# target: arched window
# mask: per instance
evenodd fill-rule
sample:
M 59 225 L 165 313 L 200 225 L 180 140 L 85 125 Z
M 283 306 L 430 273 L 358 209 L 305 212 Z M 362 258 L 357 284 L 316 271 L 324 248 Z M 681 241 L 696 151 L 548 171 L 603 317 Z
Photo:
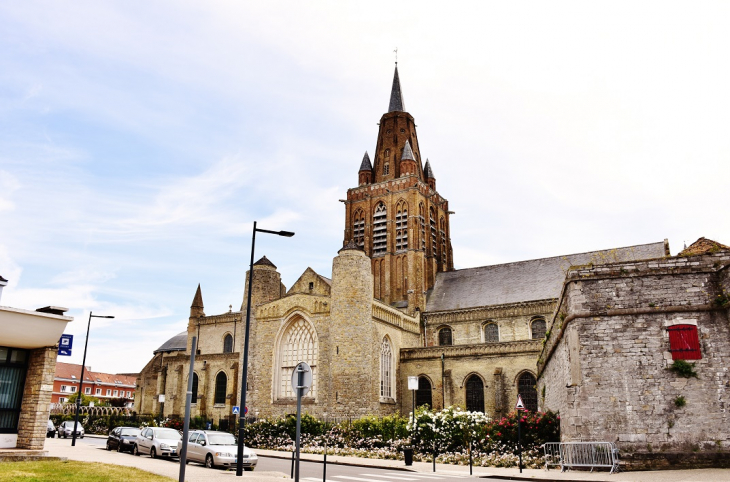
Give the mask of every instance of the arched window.
M 199 383 L 197 374 L 193 373 L 192 388 L 192 392 L 191 403 L 197 403 L 198 393 L 198 383 Z
M 306 362 L 311 367 L 313 380 L 311 388 L 305 396 L 309 398 L 315 398 L 317 391 L 317 378 L 318 340 L 313 326 L 307 321 L 300 317 L 290 323 L 281 339 L 279 350 L 280 361 L 279 378 L 279 396 L 285 398 L 295 398 L 296 394 L 291 386 L 291 375 L 299 362 Z
M 499 342 L 499 331 L 497 323 L 489 323 L 484 326 L 484 339 L 486 343 L 492 343 Z
M 382 342 L 381 347 L 381 355 L 380 390 L 380 396 L 383 398 L 394 398 L 392 390 L 393 382 L 393 370 L 392 351 L 389 339 L 385 337 Z
M 214 404 L 223 404 L 226 402 L 227 388 L 227 377 L 224 372 L 220 372 L 216 377 L 215 385 L 214 400 Z
M 445 218 L 442 216 L 440 219 L 440 228 L 439 232 L 441 243 L 441 262 L 445 265 L 447 260 L 446 259 L 446 252 L 447 254 L 446 245 L 446 233 Z
M 518 378 L 518 392 L 521 397 L 526 409 L 532 411 L 537 411 L 537 401 L 536 379 L 530 372 L 525 372 Z
M 408 247 L 408 211 L 407 204 L 401 200 L 396 207 L 396 251 L 406 250 Z
M 230 334 L 226 334 L 224 338 L 223 347 L 223 353 L 232 353 L 233 351 L 233 338 Z
M 439 346 L 449 346 L 453 344 L 452 335 L 452 331 L 450 327 L 445 327 L 440 329 L 438 333 L 439 337 Z
M 531 339 L 543 339 L 546 334 L 546 321 L 542 318 L 536 318 L 531 321 Z
M 388 175 L 389 173 L 389 163 L 387 162 L 385 162 L 383 166 L 383 175 Z
M 381 202 L 376 207 L 373 220 L 373 255 L 385 254 L 387 250 L 387 210 L 385 204 Z
M 419 203 L 419 212 L 420 234 L 420 249 L 425 251 L 426 247 L 426 241 L 425 218 L 425 209 L 423 203 Z
M 471 375 L 466 383 L 466 407 L 468 411 L 477 412 L 484 412 L 484 385 L 482 379 L 476 375 Z
M 360 208 L 354 213 L 353 224 L 353 237 L 354 241 L 359 247 L 364 248 L 365 219 L 364 213 Z
M 432 252 L 433 256 L 437 255 L 438 246 L 437 239 L 437 232 L 436 227 L 435 212 L 433 207 L 431 207 L 429 213 L 429 219 L 431 234 L 431 240 Z
M 418 384 L 418 388 L 416 391 L 416 406 L 419 407 L 423 405 L 427 405 L 432 408 L 432 392 L 431 385 L 429 381 L 426 377 L 419 377 Z

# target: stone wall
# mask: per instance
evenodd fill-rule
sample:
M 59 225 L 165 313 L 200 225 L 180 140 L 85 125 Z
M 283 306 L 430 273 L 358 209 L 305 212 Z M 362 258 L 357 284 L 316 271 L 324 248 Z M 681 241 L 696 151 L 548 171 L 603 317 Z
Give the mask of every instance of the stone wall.
M 43 449 L 47 430 L 47 422 L 49 418 L 51 397 L 53 390 L 57 353 L 57 347 L 46 347 L 29 350 L 29 359 L 24 388 L 22 405 L 18 427 L 17 448 L 36 450 Z
M 730 389 L 730 329 L 727 311 L 715 301 L 726 283 L 730 252 L 722 252 L 702 256 L 682 257 L 574 268 L 570 270 L 538 364 L 539 373 L 538 390 L 542 408 L 561 412 L 561 436 L 564 441 L 585 440 L 616 441 L 622 451 L 634 452 L 715 450 L 730 446 L 730 433 L 727 406 Z M 674 324 L 692 324 L 698 327 L 702 359 L 693 361 L 698 377 L 683 378 L 668 369 L 672 363 L 667 328 Z M 677 406 L 678 397 L 683 397 L 687 405 Z

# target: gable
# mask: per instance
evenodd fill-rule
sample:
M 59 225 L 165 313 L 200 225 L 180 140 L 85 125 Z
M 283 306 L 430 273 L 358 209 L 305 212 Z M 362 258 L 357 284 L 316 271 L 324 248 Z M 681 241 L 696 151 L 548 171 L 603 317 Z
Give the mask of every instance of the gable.
M 300 277 L 292 286 L 287 293 L 287 295 L 298 294 L 309 294 L 314 295 L 329 296 L 331 291 L 331 280 L 319 275 L 315 271 L 308 267 Z

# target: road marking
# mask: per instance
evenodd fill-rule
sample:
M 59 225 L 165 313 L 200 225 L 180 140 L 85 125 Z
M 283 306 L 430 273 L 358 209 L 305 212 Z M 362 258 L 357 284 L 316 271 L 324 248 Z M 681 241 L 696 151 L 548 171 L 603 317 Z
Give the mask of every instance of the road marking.
M 364 482 L 392 482 L 389 480 L 380 479 L 372 478 L 362 478 L 346 476 L 334 476 L 335 478 L 342 479 L 352 480 Z
M 365 473 L 363 474 L 358 474 L 363 476 L 382 477 L 384 476 L 390 478 L 388 479 L 397 480 L 407 481 L 422 480 L 417 476 L 411 476 L 411 474 L 408 474 L 408 477 L 404 477 L 399 475 L 395 475 L 385 474 L 380 473 L 380 474 Z

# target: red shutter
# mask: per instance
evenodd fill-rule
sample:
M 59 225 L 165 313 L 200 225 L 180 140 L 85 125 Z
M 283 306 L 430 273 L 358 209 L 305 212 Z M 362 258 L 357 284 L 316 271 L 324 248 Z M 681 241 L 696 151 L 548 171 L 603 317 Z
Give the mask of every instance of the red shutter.
M 697 326 L 693 325 L 682 324 L 672 326 L 668 328 L 670 345 L 670 350 L 673 360 L 697 360 L 702 358 L 697 330 Z

